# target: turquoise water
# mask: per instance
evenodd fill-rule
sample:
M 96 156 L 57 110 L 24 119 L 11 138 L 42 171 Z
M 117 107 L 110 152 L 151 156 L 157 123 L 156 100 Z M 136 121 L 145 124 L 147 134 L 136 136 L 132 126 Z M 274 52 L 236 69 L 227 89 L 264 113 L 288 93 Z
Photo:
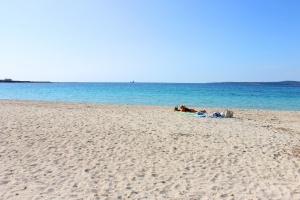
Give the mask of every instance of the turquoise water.
M 35 100 L 71 102 L 88 102 L 93 103 L 116 104 L 151 105 L 175 106 L 183 103 L 189 107 L 209 107 L 232 108 L 262 109 L 283 110 L 300 110 L 300 86 L 282 85 L 264 85 L 230 84 L 199 84 L 153 83 L 62 83 L 0 83 L 0 99 Z

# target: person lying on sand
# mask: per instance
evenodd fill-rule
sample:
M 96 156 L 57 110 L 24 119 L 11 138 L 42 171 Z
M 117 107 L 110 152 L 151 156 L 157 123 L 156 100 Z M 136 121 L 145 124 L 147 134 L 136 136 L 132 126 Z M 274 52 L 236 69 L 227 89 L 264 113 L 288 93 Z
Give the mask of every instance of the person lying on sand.
M 180 105 L 180 111 L 183 112 L 194 112 L 192 113 L 198 112 L 194 109 L 187 108 L 185 105 Z
M 199 111 L 197 111 L 194 109 L 187 108 L 185 105 L 180 105 L 179 110 L 178 107 L 175 107 L 174 111 L 186 112 L 190 112 L 195 113 Z M 207 112 L 205 110 L 201 110 L 200 112 L 205 113 Z

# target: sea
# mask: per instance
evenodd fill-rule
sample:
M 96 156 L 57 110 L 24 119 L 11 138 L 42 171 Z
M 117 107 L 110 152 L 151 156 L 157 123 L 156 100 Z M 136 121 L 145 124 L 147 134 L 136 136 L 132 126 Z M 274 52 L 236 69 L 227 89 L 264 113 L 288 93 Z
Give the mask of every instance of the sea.
M 0 99 L 21 100 L 33 100 L 57 102 L 82 102 L 87 103 L 110 104 L 147 105 L 170 106 L 177 106 L 184 103 L 187 107 L 210 108 L 233 108 L 252 109 L 275 110 L 289 110 L 300 111 L 300 85 L 257 84 L 211 83 L 116 83 L 81 83 L 0 83 Z

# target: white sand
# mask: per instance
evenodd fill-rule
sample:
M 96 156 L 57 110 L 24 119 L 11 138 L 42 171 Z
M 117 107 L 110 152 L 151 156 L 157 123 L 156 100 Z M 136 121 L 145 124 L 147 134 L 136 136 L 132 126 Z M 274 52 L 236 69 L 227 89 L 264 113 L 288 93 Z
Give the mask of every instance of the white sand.
M 77 103 L 55 103 L 28 101 L 18 101 L 0 100 L 0 199 L 138 199 L 300 199 L 300 152 L 296 151 L 300 149 L 300 112 L 292 111 L 267 111 L 234 109 L 235 119 L 219 119 L 197 118 L 172 112 L 172 108 L 168 107 L 81 104 Z M 206 109 L 211 113 L 216 110 L 223 111 L 223 109 Z

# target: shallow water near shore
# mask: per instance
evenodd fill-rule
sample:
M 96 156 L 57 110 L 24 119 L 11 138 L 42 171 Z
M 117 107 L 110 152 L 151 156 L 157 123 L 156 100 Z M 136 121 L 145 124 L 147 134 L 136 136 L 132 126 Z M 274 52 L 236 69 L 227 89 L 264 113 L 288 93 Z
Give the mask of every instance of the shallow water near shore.
M 300 110 L 300 87 L 289 85 L 262 85 L 240 84 L 218 84 L 186 83 L 4 83 L 0 85 L 0 99 L 29 100 L 55 101 L 64 102 L 83 102 L 90 103 L 113 104 L 150 105 L 173 106 L 181 104 L 185 104 L 189 107 L 208 107 L 231 108 L 259 109 L 272 110 Z

